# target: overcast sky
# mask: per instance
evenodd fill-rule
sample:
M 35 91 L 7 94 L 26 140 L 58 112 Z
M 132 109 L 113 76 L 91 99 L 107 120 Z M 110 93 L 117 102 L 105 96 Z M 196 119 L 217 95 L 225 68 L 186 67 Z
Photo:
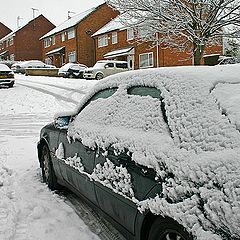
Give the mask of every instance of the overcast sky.
M 32 8 L 40 9 L 37 11 L 35 11 L 35 16 L 42 14 L 52 22 L 53 24 L 58 25 L 67 19 L 68 11 L 79 13 L 84 11 L 90 8 L 98 5 L 104 2 L 104 0 L 13 0 L 15 1 L 0 0 L 0 7 L 1 11 L 0 16 L 0 21 L 14 31 L 17 27 L 17 20 L 18 16 L 23 19 L 19 19 L 20 26 L 29 21 L 33 18 L 33 12 Z M 72 12 L 71 16 L 75 15 Z

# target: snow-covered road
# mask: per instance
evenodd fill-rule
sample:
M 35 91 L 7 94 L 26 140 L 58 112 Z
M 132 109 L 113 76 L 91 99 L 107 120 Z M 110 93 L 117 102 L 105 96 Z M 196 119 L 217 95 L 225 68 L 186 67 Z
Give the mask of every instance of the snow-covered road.
M 97 82 L 78 79 L 71 79 L 40 77 L 27 77 L 23 75 L 16 75 L 16 83 L 13 89 L 4 88 L 0 89 L 0 111 L 1 115 L 0 122 L 0 240 L 41 240 L 45 239 L 52 240 L 63 240 L 70 239 L 74 240 L 103 239 L 109 239 L 104 234 L 104 230 L 99 219 L 95 219 L 94 213 L 85 205 L 78 202 L 72 193 L 68 196 L 54 193 L 49 190 L 46 185 L 41 182 L 41 176 L 37 156 L 36 148 L 40 130 L 44 125 L 52 120 L 55 113 L 60 111 L 73 110 L 84 95 Z M 83 218 L 86 223 L 91 223 L 86 226 L 79 216 Z M 85 211 L 89 211 L 86 218 L 83 217 L 86 215 Z M 93 233 L 89 228 L 94 229 Z M 114 239 L 115 235 L 110 238 Z

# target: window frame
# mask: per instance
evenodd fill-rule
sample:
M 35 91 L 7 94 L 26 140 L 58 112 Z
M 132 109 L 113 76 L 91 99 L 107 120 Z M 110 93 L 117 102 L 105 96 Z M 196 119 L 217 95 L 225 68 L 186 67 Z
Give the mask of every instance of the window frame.
M 132 28 L 127 28 L 127 41 L 135 39 L 134 38 L 134 29 Z
M 145 53 L 139 54 L 139 68 L 142 69 L 147 68 L 154 67 L 154 65 L 153 52 L 147 52 L 149 53 Z M 147 56 L 147 65 L 145 66 L 144 67 L 141 63 L 141 57 L 144 57 L 142 56 Z M 151 58 L 149 57 L 151 54 Z M 142 62 L 144 62 L 143 60 Z M 150 63 L 151 61 L 151 65 Z
M 113 32 L 112 35 L 112 44 L 117 44 L 118 42 L 118 33 L 117 32 Z
M 108 46 L 108 36 L 106 33 L 105 35 L 99 36 L 98 39 L 98 48 L 99 48 L 103 47 Z
M 61 35 L 61 42 L 65 42 L 66 39 L 65 32 L 62 32 Z
M 71 30 L 70 28 L 67 32 L 68 41 L 69 40 L 75 38 L 75 30 L 73 27 Z

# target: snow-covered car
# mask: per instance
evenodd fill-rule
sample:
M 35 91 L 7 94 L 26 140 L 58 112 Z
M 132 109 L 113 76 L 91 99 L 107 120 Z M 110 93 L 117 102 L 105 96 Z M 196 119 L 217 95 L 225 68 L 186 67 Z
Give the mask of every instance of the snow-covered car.
M 122 73 L 108 77 L 98 83 L 81 101 L 77 112 L 57 114 L 54 122 L 42 128 L 38 145 L 38 156 L 43 177 L 50 189 L 57 189 L 62 185 L 72 190 L 101 212 L 129 239 L 166 240 L 211 240 L 240 239 L 240 126 L 240 74 L 239 65 L 218 66 L 180 67 L 141 70 Z
M 0 64 L 0 86 L 7 86 L 11 88 L 11 86 L 12 88 L 15 82 L 14 75 L 14 74 L 12 70 L 6 65 L 4 64 Z
M 14 64 L 13 64 L 11 68 L 14 72 L 14 73 L 18 73 L 25 74 L 26 71 L 24 71 L 28 68 L 56 68 L 55 66 L 46 64 L 39 60 L 28 60 L 30 61 L 25 61 Z
M 85 79 L 94 79 L 99 80 L 107 76 L 129 70 L 128 65 L 129 64 L 125 61 L 104 60 L 103 60 L 99 60 L 101 61 L 97 61 L 95 65 L 91 68 L 86 68 L 83 75 Z
M 72 63 L 68 63 L 66 64 L 60 68 L 58 72 L 58 76 L 68 78 L 83 78 L 83 71 L 88 67 L 82 64 Z

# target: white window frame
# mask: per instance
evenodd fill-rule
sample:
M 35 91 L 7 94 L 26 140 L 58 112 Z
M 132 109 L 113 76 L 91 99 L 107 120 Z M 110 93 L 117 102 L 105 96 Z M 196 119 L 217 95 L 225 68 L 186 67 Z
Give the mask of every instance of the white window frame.
M 112 35 L 112 44 L 117 44 L 118 42 L 118 36 L 117 32 L 113 32 Z
M 134 38 L 134 29 L 132 28 L 128 28 L 127 31 L 127 40 L 133 40 Z
M 73 63 L 76 62 L 76 51 L 71 51 L 73 52 L 69 52 L 68 55 L 68 61 L 69 63 Z
M 153 52 L 149 52 L 147 53 L 139 54 L 139 68 L 146 68 L 153 67 L 154 65 L 153 56 Z M 144 58 L 146 57 L 146 59 L 142 59 Z
M 52 36 L 52 45 L 55 45 L 56 43 L 56 36 L 54 36 L 56 35 Z
M 108 35 L 104 35 L 99 37 L 98 38 L 98 48 L 105 47 L 103 46 L 108 46 Z
M 75 38 L 75 29 L 74 28 L 67 31 L 68 40 Z
M 51 46 L 51 38 L 48 38 L 44 39 L 44 47 L 47 48 Z
M 9 46 L 12 46 L 13 44 L 13 38 L 14 37 L 10 38 L 9 42 Z
M 64 42 L 65 40 L 65 32 L 61 33 L 61 41 Z

